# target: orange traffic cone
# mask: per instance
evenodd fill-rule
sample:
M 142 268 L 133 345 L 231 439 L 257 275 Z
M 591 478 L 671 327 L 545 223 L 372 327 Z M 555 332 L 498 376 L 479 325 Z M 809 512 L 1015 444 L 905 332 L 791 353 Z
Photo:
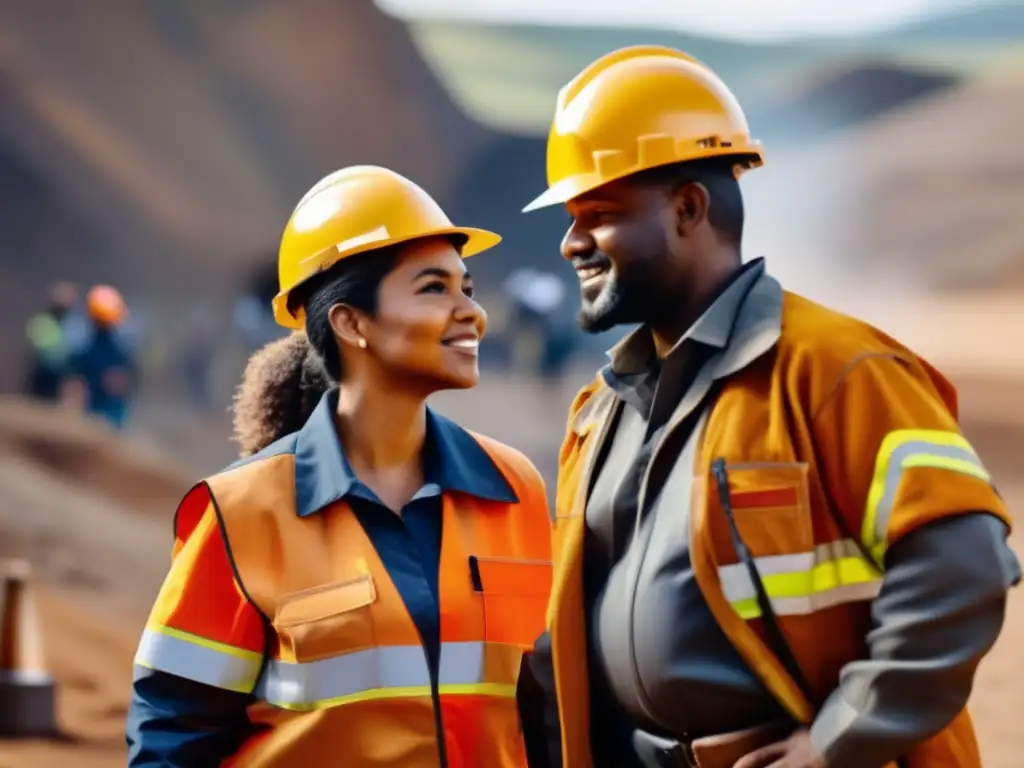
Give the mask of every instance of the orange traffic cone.
M 55 685 L 45 666 L 41 629 L 29 587 L 30 569 L 25 561 L 8 561 L 0 565 L 0 736 L 47 736 L 56 734 L 55 703 Z

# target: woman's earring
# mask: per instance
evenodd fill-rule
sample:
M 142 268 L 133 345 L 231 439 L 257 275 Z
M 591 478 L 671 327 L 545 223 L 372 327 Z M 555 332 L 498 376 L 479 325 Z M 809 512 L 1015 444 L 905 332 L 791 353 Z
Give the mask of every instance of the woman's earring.
M 358 341 L 358 346 L 364 350 L 367 346 L 367 342 L 365 338 L 360 338 Z

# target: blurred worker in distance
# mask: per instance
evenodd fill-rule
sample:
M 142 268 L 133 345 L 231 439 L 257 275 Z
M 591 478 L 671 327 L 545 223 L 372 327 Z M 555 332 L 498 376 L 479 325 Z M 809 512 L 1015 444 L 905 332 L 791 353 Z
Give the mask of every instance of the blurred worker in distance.
M 560 744 L 552 748 L 566 767 L 699 765 L 703 768 L 845 768 L 981 766 L 974 730 L 965 708 L 977 665 L 1001 632 L 1007 589 L 1020 579 L 1019 565 L 1006 540 L 1011 518 L 980 459 L 958 428 L 955 389 L 922 358 L 873 327 L 783 290 L 759 258 L 743 264 L 741 250 L 744 209 L 737 176 L 764 161 L 736 98 L 710 68 L 673 49 L 642 46 L 615 51 L 591 64 L 561 91 L 547 149 L 549 189 L 526 210 L 564 203 L 572 219 L 560 248 L 580 276 L 582 328 L 595 333 L 623 324 L 643 325 L 609 352 L 610 363 L 574 400 L 561 453 L 553 552 L 555 567 L 549 636 L 534 653 L 536 678 L 549 692 L 556 691 Z
M 86 412 L 103 419 L 116 428 L 123 428 L 128 418 L 130 403 L 136 389 L 137 372 L 132 353 L 117 331 L 128 316 L 128 308 L 120 292 L 108 285 L 95 285 L 86 295 L 86 314 L 91 326 L 88 335 L 77 349 L 72 350 L 68 368 L 68 391 L 73 398 L 83 400 Z
M 261 263 L 247 282 L 244 292 L 235 299 L 232 313 L 234 328 L 249 355 L 274 340 L 281 338 L 286 331 L 275 322 L 270 302 L 277 291 L 278 283 L 276 264 L 271 260 L 268 264 Z M 262 253 L 259 258 L 263 260 Z
M 567 284 L 559 275 L 526 267 L 513 270 L 503 283 L 502 288 L 510 303 L 509 327 L 513 342 L 513 350 L 520 348 L 523 341 L 536 348 L 531 356 L 533 363 L 531 373 L 537 374 L 543 383 L 548 385 L 561 376 L 573 352 L 573 338 L 575 331 L 572 325 L 570 312 L 566 311 Z M 519 355 L 513 354 L 513 363 L 517 362 Z
M 78 300 L 78 289 L 73 283 L 62 281 L 53 285 L 50 290 L 48 307 L 31 318 L 26 327 L 26 336 L 30 346 L 32 359 L 29 368 L 26 393 L 33 398 L 54 402 L 60 398 L 69 355 L 69 345 L 66 331 L 65 322 Z
M 200 410 L 208 410 L 212 404 L 211 383 L 212 369 L 217 356 L 220 339 L 217 317 L 207 306 L 193 306 L 187 315 L 185 335 L 179 353 L 180 368 L 187 395 L 192 405 Z
M 413 182 L 385 168 L 357 165 L 321 179 L 300 201 L 284 232 L 279 255 L 280 291 L 272 303 L 277 322 L 296 333 L 271 343 L 251 358 L 235 403 L 236 436 L 245 459 L 194 487 L 178 507 L 173 562 L 137 652 L 133 701 L 127 722 L 130 766 L 254 765 L 508 768 L 528 765 L 516 702 L 522 660 L 542 632 L 550 584 L 550 521 L 543 480 L 531 462 L 516 450 L 464 429 L 428 408 L 425 401 L 434 391 L 475 387 L 479 376 L 477 350 L 487 324 L 463 260 L 499 243 L 499 235 L 454 225 L 431 197 Z

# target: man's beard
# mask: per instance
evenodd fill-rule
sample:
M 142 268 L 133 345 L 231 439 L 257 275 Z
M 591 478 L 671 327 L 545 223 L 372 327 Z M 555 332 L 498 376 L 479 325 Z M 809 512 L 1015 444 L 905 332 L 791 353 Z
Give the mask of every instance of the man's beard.
M 588 305 L 585 301 L 581 308 L 578 317 L 579 326 L 584 332 L 592 334 L 602 333 L 620 325 L 638 324 L 647 322 L 652 314 L 652 296 L 639 288 L 610 275 L 600 294 Z

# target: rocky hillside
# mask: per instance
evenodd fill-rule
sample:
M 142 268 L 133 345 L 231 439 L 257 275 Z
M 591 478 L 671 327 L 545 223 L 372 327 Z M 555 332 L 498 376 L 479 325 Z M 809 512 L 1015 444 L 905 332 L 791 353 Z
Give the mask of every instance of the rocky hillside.
M 748 105 L 754 129 L 767 143 L 771 165 L 789 148 L 827 140 L 822 158 L 852 157 L 838 180 L 845 191 L 849 168 L 877 168 L 878 174 L 842 195 L 888 201 L 857 237 L 890 231 L 880 242 L 848 242 L 897 259 L 948 249 L 943 264 L 975 258 L 979 241 L 1000 265 L 1021 239 L 1005 209 L 1017 185 L 998 145 L 976 137 L 1007 130 L 1020 95 L 956 85 L 979 67 L 910 65 L 907 57 L 935 61 L 933 39 L 916 31 L 912 56 L 892 58 L 902 40 L 846 41 L 831 54 L 818 44 L 746 45 L 618 30 L 502 30 L 462 24 L 405 26 L 366 0 L 246 0 L 102 0 L 70 4 L 53 0 L 10 0 L 0 5 L 0 303 L 0 344 L 17 355 L 25 317 L 39 305 L 46 284 L 57 277 L 117 282 L 135 303 L 172 318 L 194 299 L 222 301 L 272 261 L 278 235 L 294 203 L 311 182 L 333 168 L 359 162 L 385 163 L 414 177 L 441 199 L 453 216 L 503 233 L 504 245 L 472 266 L 484 291 L 515 266 L 527 263 L 561 269 L 557 251 L 565 216 L 558 210 L 521 216 L 518 210 L 544 186 L 543 114 L 549 114 L 556 87 L 598 49 L 644 40 L 680 43 L 726 73 Z M 986 188 L 966 195 L 956 236 L 928 235 L 931 245 L 907 246 L 925 227 L 915 222 L 965 184 L 963 172 L 944 162 L 947 154 L 970 164 L 970 184 Z M 787 172 L 759 184 L 758 194 L 770 200 L 788 201 Z M 837 178 L 816 181 L 810 205 L 795 206 L 802 214 L 832 197 Z M 0 366 L 0 391 L 15 386 L 18 365 Z M 778 218 L 778 227 L 822 227 L 827 215 L 809 221 Z M 968 50 L 940 27 L 945 57 Z
M 249 277 L 254 259 L 272 251 L 290 209 L 312 181 L 333 168 L 359 162 L 383 162 L 412 176 L 449 203 L 460 169 L 451 159 L 470 156 L 487 141 L 487 132 L 456 109 L 420 58 L 402 23 L 380 13 L 369 0 L 341 3 L 330 0 L 291 0 L 287 3 L 216 0 L 97 0 L 88 4 L 42 0 L 14 0 L 0 5 L 0 286 L 0 340 L 7 349 L 20 337 L 20 324 L 54 277 L 115 281 L 132 294 L 174 303 L 190 295 L 221 296 Z

